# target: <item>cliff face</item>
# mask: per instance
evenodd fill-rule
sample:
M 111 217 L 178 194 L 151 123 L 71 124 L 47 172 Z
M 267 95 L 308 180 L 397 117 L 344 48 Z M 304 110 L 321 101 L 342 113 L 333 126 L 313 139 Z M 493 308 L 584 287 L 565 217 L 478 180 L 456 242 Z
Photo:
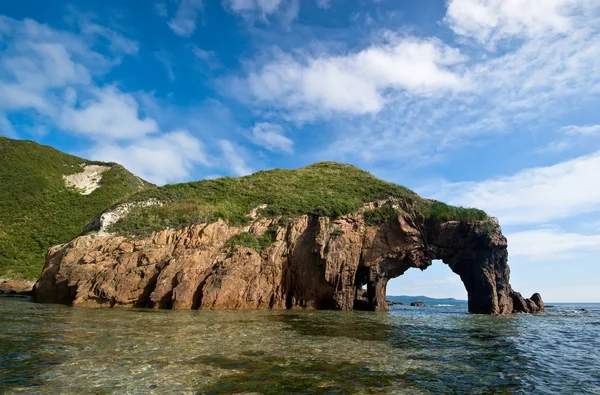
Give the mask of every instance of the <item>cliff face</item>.
M 526 300 L 510 286 L 507 259 L 507 243 L 498 225 L 490 220 L 474 223 L 455 221 L 433 223 L 417 215 L 402 214 L 377 225 L 368 225 L 362 211 L 334 219 L 309 215 L 299 216 L 283 224 L 277 219 L 254 219 L 247 227 L 232 227 L 221 221 L 193 226 L 180 230 L 164 230 L 146 238 L 134 239 L 112 234 L 80 236 L 67 244 L 51 248 L 41 277 L 34 287 L 36 302 L 71 304 L 75 306 L 146 307 L 184 309 L 208 308 L 227 309 L 282 309 L 291 308 L 388 310 L 385 295 L 387 280 L 400 276 L 410 268 L 426 269 L 436 259 L 441 259 L 461 278 L 468 292 L 470 313 L 507 314 L 514 312 L 537 312 L 543 310 L 543 303 L 538 293 Z M 259 253 L 248 247 L 232 245 L 231 238 L 245 231 L 256 237 L 273 234 L 271 243 Z M 367 299 L 362 298 L 364 284 L 367 288 Z

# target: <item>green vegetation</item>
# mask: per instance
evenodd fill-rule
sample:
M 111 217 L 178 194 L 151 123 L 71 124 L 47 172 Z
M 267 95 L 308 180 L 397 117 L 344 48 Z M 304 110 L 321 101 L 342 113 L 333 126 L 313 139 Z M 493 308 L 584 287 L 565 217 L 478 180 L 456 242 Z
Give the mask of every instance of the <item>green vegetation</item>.
M 273 243 L 275 236 L 275 229 L 270 229 L 260 237 L 256 237 L 250 233 L 244 232 L 240 233 L 230 238 L 226 244 L 227 247 L 236 246 L 241 246 L 253 249 L 260 254 L 262 251 Z
M 132 196 L 128 201 L 144 201 L 157 198 L 164 206 L 142 207 L 135 209 L 127 216 L 113 225 L 112 230 L 126 235 L 144 235 L 167 227 L 179 228 L 203 222 L 211 222 L 221 218 L 234 225 L 244 224 L 248 222 L 247 214 L 259 205 L 266 204 L 267 208 L 260 212 L 261 216 L 290 218 L 298 215 L 309 214 L 332 217 L 337 217 L 356 211 L 365 203 L 392 197 L 397 199 L 404 210 L 421 212 L 432 220 L 444 220 L 448 218 L 469 221 L 487 217 L 483 211 L 449 206 L 421 198 L 414 192 L 404 187 L 378 179 L 369 173 L 350 165 L 331 162 L 322 162 L 295 170 L 275 169 L 237 178 L 226 177 L 218 179 L 170 185 L 143 191 Z M 369 223 L 376 224 L 387 221 L 398 214 L 391 206 L 385 206 L 365 213 Z
M 33 142 L 16 140 L 0 137 L 0 277 L 36 279 L 39 275 L 44 263 L 44 257 L 48 247 L 68 241 L 78 235 L 88 221 L 114 203 L 130 194 L 152 186 L 130 173 L 120 165 L 89 161 L 68 155 L 50 147 L 40 145 Z M 81 164 L 111 165 L 111 169 L 103 173 L 102 186 L 90 194 L 85 196 L 65 186 L 62 176 L 81 172 Z
M 388 205 L 383 206 L 379 207 L 372 210 L 368 210 L 364 212 L 365 221 L 367 225 L 375 226 L 397 218 L 398 217 L 398 213 L 392 206 Z
M 455 220 L 459 220 L 469 222 L 479 221 L 488 218 L 487 214 L 483 210 L 452 206 L 446 204 L 435 200 L 425 212 L 425 217 L 430 220 L 441 222 Z
M 475 221 L 488 217 L 483 211 L 450 206 L 421 198 L 407 188 L 377 179 L 369 173 L 352 166 L 333 162 L 323 162 L 295 170 L 274 169 L 238 178 L 224 178 L 171 185 L 156 188 L 134 176 L 119 165 L 88 161 L 32 142 L 0 138 L 0 277 L 25 278 L 33 279 L 39 276 L 48 247 L 65 242 L 80 234 L 83 226 L 95 216 L 112 205 L 123 202 L 138 202 L 156 198 L 164 205 L 137 208 L 110 229 L 128 235 L 144 235 L 167 228 L 176 229 L 195 224 L 223 219 L 234 225 L 248 223 L 247 213 L 263 203 L 267 205 L 258 215 L 265 217 L 280 217 L 280 225 L 297 215 L 310 214 L 332 217 L 338 217 L 358 210 L 364 203 L 395 197 L 402 211 L 420 213 L 432 221 L 460 220 Z M 111 165 L 111 169 L 103 173 L 102 186 L 87 196 L 65 186 L 63 176 L 81 172 L 81 164 Z M 260 238 L 244 232 L 232 238 L 228 245 L 242 245 L 260 252 L 273 242 L 274 233 L 273 228 Z M 374 225 L 393 219 L 399 213 L 390 206 L 384 206 L 364 213 L 368 223 Z M 343 234 L 341 230 L 335 230 L 331 236 L 335 238 Z
M 344 233 L 344 231 L 343 230 L 338 228 L 333 231 L 330 236 L 333 239 L 335 239 L 343 235 Z
M 161 207 L 150 207 L 135 209 L 125 218 L 114 225 L 113 230 L 126 234 L 138 235 L 161 229 L 175 223 L 181 226 L 223 218 L 233 224 L 243 224 L 248 221 L 247 214 L 254 208 L 265 203 L 268 207 L 259 214 L 269 217 L 279 216 L 290 217 L 305 214 L 313 214 L 332 217 L 337 217 L 358 210 L 365 202 L 392 197 L 396 197 L 408 202 L 425 202 L 418 195 L 404 187 L 377 179 L 369 173 L 349 165 L 330 162 L 322 162 L 295 170 L 278 169 L 260 172 L 244 177 L 235 178 L 225 177 L 220 179 L 170 185 L 141 192 L 131 197 L 128 201 L 143 201 L 154 198 L 166 203 Z M 184 211 L 189 219 L 182 223 L 181 216 Z

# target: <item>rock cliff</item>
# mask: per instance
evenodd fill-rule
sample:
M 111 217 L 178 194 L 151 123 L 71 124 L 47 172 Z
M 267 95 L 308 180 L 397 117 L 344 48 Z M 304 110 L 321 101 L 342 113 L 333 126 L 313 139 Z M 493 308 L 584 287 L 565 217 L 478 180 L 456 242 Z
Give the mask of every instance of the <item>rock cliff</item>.
M 187 227 L 183 229 L 154 232 L 151 236 L 134 238 L 115 234 L 85 235 L 49 250 L 42 276 L 34 287 L 35 301 L 93 307 L 145 307 L 183 309 L 211 308 L 220 309 L 275 309 L 306 308 L 348 310 L 358 309 L 384 311 L 389 308 L 385 300 L 387 280 L 400 276 L 410 268 L 426 269 L 434 259 L 440 259 L 461 278 L 468 293 L 469 312 L 484 314 L 502 314 L 543 311 L 543 303 L 538 293 L 526 300 L 510 287 L 507 242 L 494 218 L 478 221 L 431 221 L 389 199 L 368 204 L 356 212 L 335 218 L 313 215 L 300 215 L 284 221 L 280 218 L 253 218 L 247 226 L 231 226 L 222 220 Z M 397 215 L 375 224 L 365 219 L 367 211 L 384 206 L 393 207 Z M 252 248 L 234 243 L 236 236 L 244 235 L 254 240 L 269 240 L 263 248 Z

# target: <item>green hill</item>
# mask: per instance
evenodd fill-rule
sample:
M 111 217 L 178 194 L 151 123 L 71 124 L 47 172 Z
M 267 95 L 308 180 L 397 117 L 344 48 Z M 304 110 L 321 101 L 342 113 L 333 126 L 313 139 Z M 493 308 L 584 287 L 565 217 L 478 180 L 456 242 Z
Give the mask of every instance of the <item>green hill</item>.
M 390 197 L 398 198 L 405 208 L 418 212 L 428 218 L 442 221 L 454 219 L 473 221 L 487 218 L 486 213 L 480 210 L 449 206 L 443 203 L 422 198 L 407 188 L 378 179 L 369 173 L 353 166 L 332 162 L 321 162 L 303 168 L 292 170 L 275 169 L 237 178 L 224 177 L 219 179 L 170 185 L 146 190 L 132 196 L 126 201 L 133 202 L 155 199 L 161 202 L 163 206 L 138 207 L 112 226 L 111 230 L 130 235 L 141 235 L 169 227 L 174 229 L 202 222 L 211 222 L 220 217 L 234 224 L 241 224 L 248 221 L 247 214 L 260 205 L 267 205 L 259 214 L 268 217 L 280 216 L 284 218 L 310 213 L 324 216 L 335 217 L 347 214 L 357 210 L 365 203 Z M 396 214 L 390 206 L 366 212 L 367 222 L 379 223 Z
M 0 137 L 0 277 L 23 278 L 33 279 L 38 277 L 43 266 L 45 253 L 48 247 L 66 242 L 81 233 L 83 226 L 98 213 L 132 193 L 149 188 L 152 185 L 140 179 L 118 164 L 88 161 L 30 141 L 15 140 Z M 82 195 L 81 190 L 67 186 L 63 177 L 84 171 L 82 165 L 98 165 L 111 167 L 102 174 L 101 185 L 88 195 Z

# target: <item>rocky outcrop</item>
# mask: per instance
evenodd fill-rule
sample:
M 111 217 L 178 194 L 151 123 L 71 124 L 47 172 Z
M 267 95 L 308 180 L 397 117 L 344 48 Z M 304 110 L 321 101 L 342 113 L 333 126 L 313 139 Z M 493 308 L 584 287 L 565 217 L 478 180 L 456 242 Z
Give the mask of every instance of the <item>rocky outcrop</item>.
M 420 301 L 414 301 L 416 302 L 411 302 L 410 306 L 415 307 L 424 307 L 426 306 L 424 302 Z
M 498 225 L 492 222 L 470 223 L 456 221 L 433 223 L 420 216 L 404 212 L 396 219 L 374 226 L 367 225 L 362 211 L 335 219 L 309 215 L 298 217 L 281 225 L 279 219 L 254 219 L 247 227 L 233 227 L 222 221 L 194 226 L 180 230 L 164 230 L 146 238 L 136 239 L 115 235 L 87 235 L 79 237 L 67 244 L 50 248 L 41 278 L 34 287 L 37 302 L 62 303 L 77 306 L 145 307 L 183 309 L 211 308 L 220 309 L 278 309 L 303 308 L 347 310 L 358 309 L 385 311 L 389 308 L 385 298 L 387 281 L 399 276 L 411 268 L 426 269 L 434 259 L 441 259 L 461 278 L 468 292 L 469 312 L 486 314 L 507 314 L 515 311 L 534 312 L 543 310 L 543 303 L 538 294 L 527 300 L 512 290 L 509 282 L 509 268 L 507 262 L 507 242 Z M 267 232 L 273 235 L 273 243 L 259 253 L 250 248 L 232 245 L 228 241 L 242 231 L 259 237 Z M 394 201 L 374 203 L 364 209 Z
M 20 281 L 6 280 L 0 282 L 0 296 L 31 296 L 32 292 L 33 283 L 28 281 Z

